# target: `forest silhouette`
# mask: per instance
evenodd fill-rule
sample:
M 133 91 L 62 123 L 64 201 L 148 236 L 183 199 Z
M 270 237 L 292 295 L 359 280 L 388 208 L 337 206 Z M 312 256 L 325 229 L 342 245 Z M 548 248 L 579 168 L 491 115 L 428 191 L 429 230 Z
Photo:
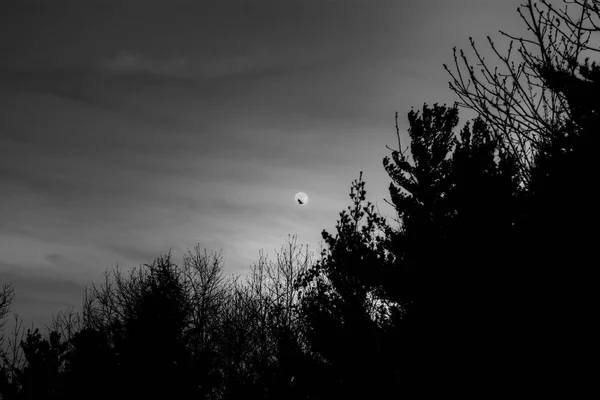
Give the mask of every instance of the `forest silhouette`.
M 397 147 L 382 163 L 391 180 L 388 193 L 397 216 L 390 222 L 368 201 L 362 174 L 351 185 L 349 207 L 340 213 L 335 235 L 322 231 L 326 248 L 315 258 L 291 237 L 273 262 L 262 255 L 245 279 L 224 274 L 222 255 L 194 247 L 178 266 L 169 253 L 125 273 L 117 268 L 106 272 L 103 284 L 88 286 L 80 313 L 70 309 L 56 315 L 47 335 L 15 323 L 14 333 L 2 331 L 0 362 L 0 399 L 140 399 L 145 398 L 248 399 L 426 398 L 453 395 L 482 398 L 494 396 L 560 395 L 574 397 L 591 389 L 597 336 L 593 265 L 597 210 L 592 199 L 600 110 L 600 67 L 585 56 L 600 51 L 589 43 L 599 29 L 600 1 L 570 0 L 568 12 L 545 1 L 528 1 L 517 10 L 532 36 L 519 39 L 501 32 L 519 47 L 517 62 L 511 46 L 505 56 L 488 40 L 506 72 L 500 72 L 483 59 L 472 40 L 477 67 L 454 48 L 455 69 L 443 65 L 451 76 L 450 87 L 461 100 L 452 106 L 433 104 L 408 112 L 410 144 L 403 148 L 396 114 Z M 10 305 L 17 294 L 8 281 L 0 288 L 0 329 L 10 314 Z M 478 116 L 459 128 L 459 106 L 474 110 Z

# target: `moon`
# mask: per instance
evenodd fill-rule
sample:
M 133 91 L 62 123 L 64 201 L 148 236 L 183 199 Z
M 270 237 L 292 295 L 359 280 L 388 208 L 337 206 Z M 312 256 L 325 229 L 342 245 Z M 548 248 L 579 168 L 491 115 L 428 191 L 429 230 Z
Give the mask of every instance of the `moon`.
M 306 205 L 308 201 L 308 197 L 306 193 L 302 192 L 298 192 L 295 196 L 295 202 L 301 205 Z

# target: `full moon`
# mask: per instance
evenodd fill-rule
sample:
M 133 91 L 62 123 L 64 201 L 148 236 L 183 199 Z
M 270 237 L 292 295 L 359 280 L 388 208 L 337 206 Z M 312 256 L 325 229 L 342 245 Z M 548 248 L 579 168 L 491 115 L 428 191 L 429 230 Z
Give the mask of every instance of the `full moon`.
M 305 205 L 308 201 L 308 196 L 303 192 L 298 192 L 295 196 L 295 200 L 298 204 L 303 205 Z

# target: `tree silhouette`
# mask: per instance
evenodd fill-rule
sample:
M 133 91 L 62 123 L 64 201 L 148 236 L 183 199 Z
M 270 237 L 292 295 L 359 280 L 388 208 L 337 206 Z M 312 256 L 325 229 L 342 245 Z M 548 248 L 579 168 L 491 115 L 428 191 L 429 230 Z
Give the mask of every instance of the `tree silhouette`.
M 293 397 L 292 382 L 302 382 L 301 365 L 303 354 L 300 334 L 301 326 L 295 310 L 298 292 L 293 285 L 294 279 L 312 263 L 309 254 L 299 250 L 294 238 L 278 256 L 276 263 L 268 262 L 262 254 L 258 264 L 252 268 L 245 283 L 236 278 L 226 279 L 223 273 L 222 259 L 219 255 L 202 253 L 198 247 L 186 254 L 182 267 L 174 264 L 169 255 L 158 258 L 151 264 L 138 269 L 134 268 L 126 276 L 118 269 L 106 273 L 104 285 L 87 290 L 81 317 L 72 313 L 62 314 L 55 321 L 54 330 L 70 335 L 64 370 L 65 398 L 74 398 L 88 392 L 89 387 L 102 387 L 87 396 L 94 398 L 128 398 L 142 396 L 195 396 L 203 398 L 268 398 Z M 148 389 L 146 382 L 153 383 Z
M 83 321 L 84 333 L 79 336 L 81 352 L 94 352 L 94 345 L 87 342 L 94 337 L 106 338 L 99 343 L 108 342 L 116 358 L 115 373 L 112 384 L 115 391 L 125 398 L 145 396 L 156 396 L 163 397 L 199 393 L 198 383 L 189 377 L 194 366 L 190 359 L 183 334 L 191 319 L 191 302 L 189 298 L 189 286 L 185 282 L 178 268 L 172 261 L 169 254 L 156 259 L 152 264 L 144 264 L 145 269 L 133 269 L 126 279 L 117 269 L 112 275 L 106 274 L 105 284 L 99 288 L 93 286 L 84 305 Z M 102 360 L 106 362 L 115 358 L 111 356 Z
M 67 364 L 65 372 L 65 399 L 79 399 L 84 393 L 86 398 L 95 399 L 103 399 L 109 397 L 119 398 L 120 394 L 113 383 L 118 379 L 117 372 L 119 363 L 116 352 L 111 346 L 107 333 L 87 327 L 75 332 L 69 343 L 73 349 L 67 354 Z M 89 388 L 94 388 L 92 392 Z
M 308 359 L 303 350 L 302 324 L 297 315 L 298 290 L 294 286 L 295 279 L 312 264 L 312 258 L 307 248 L 304 252 L 297 244 L 295 235 L 277 254 L 276 262 L 271 262 L 261 251 L 258 263 L 252 266 L 245 282 L 236 281 L 230 287 L 230 291 L 222 317 L 220 348 L 219 352 L 225 363 L 226 377 L 224 398 L 230 399 L 251 397 L 272 399 L 283 398 L 298 398 L 312 384 L 304 373 L 304 366 Z
M 3 283 L 3 285 L 0 289 L 0 332 L 4 333 L 3 331 L 6 321 L 5 319 L 10 311 L 10 307 L 14 299 L 15 294 L 14 293 L 14 289 L 10 283 Z M 2 338 L 4 337 L 2 334 Z
M 64 388 L 61 374 L 64 368 L 65 356 L 67 348 L 66 344 L 57 332 L 50 332 L 48 339 L 44 339 L 37 328 L 34 330 L 28 329 L 25 340 L 21 342 L 26 362 L 26 364 L 19 377 L 21 387 L 19 399 L 62 399 Z
M 14 319 L 13 330 L 9 336 L 5 336 L 4 329 L 4 325 L 6 321 L 6 315 L 10 312 L 10 307 L 15 297 L 15 293 L 14 289 L 10 283 L 4 283 L 0 293 L 0 322 L 1 326 L 0 335 L 0 398 L 5 399 L 17 399 L 22 386 L 22 373 L 26 362 L 21 344 L 25 336 L 25 332 L 22 328 L 23 321 L 19 319 L 18 315 L 14 313 Z
M 193 379 L 200 380 L 199 385 L 201 392 L 208 398 L 221 393 L 224 379 L 222 372 L 223 362 L 220 352 L 220 333 L 223 314 L 231 282 L 225 278 L 223 268 L 223 260 L 221 254 L 202 252 L 197 245 L 193 252 L 189 251 L 184 256 L 181 272 L 187 285 L 191 289 L 189 299 L 191 307 L 191 319 L 188 329 L 184 332 L 186 342 L 191 352 L 191 359 L 194 366 L 193 370 L 197 376 Z
M 506 72 L 499 71 L 497 66 L 490 66 L 477 49 L 474 40 L 470 37 L 470 44 L 475 53 L 480 68 L 475 69 L 469 62 L 464 52 L 460 50 L 460 58 L 467 72 L 463 72 L 454 47 L 454 60 L 456 72 L 452 73 L 446 65 L 443 66 L 451 76 L 450 88 L 462 99 L 460 105 L 473 110 L 487 123 L 500 145 L 514 155 L 519 166 L 520 176 L 524 185 L 528 183 L 535 156 L 543 144 L 569 119 L 570 111 L 562 95 L 546 85 L 540 66 L 548 66 L 555 63 L 572 70 L 573 63 L 587 46 L 589 35 L 583 31 L 571 30 L 571 35 L 565 30 L 560 28 L 560 22 L 556 20 L 551 6 L 544 0 L 536 2 L 529 0 L 517 10 L 533 38 L 518 38 L 500 30 L 504 37 L 511 39 L 507 55 L 502 55 L 495 44 L 488 35 L 487 40 Z M 514 42 L 519 44 L 517 51 L 519 58 L 515 61 Z M 539 5 L 547 7 L 546 13 L 540 9 Z
M 458 135 L 454 131 L 458 123 L 458 108 L 434 105 L 432 109 L 425 104 L 421 112 L 409 111 L 410 159 L 406 149 L 392 150 L 391 158 L 384 158 L 383 165 L 392 180 L 390 187 L 391 203 L 397 211 L 399 227 L 388 233 L 389 251 L 396 256 L 394 268 L 382 284 L 393 300 L 405 305 L 404 328 L 409 345 L 404 354 L 410 362 L 410 380 L 414 387 L 432 388 L 431 382 L 437 382 L 450 391 L 452 387 L 474 387 L 473 380 L 483 382 L 495 373 L 488 369 L 477 369 L 476 365 L 485 365 L 499 356 L 501 323 L 504 310 L 502 286 L 513 277 L 507 267 L 511 233 L 517 220 L 516 210 L 521 199 L 518 166 L 514 157 L 499 145 L 482 119 L 478 118 L 464 126 Z
M 300 293 L 294 284 L 299 277 L 313 265 L 313 255 L 308 250 L 308 245 L 304 251 L 297 243 L 297 236 L 287 238 L 287 242 L 276 255 L 276 260 L 272 262 L 261 254 L 259 262 L 253 266 L 248 282 L 249 289 L 263 302 L 262 312 L 257 314 L 262 327 L 259 331 L 261 340 L 260 364 L 262 371 L 261 384 L 265 387 L 266 397 L 270 399 L 287 398 L 301 398 L 308 388 L 313 383 L 305 373 L 311 362 L 310 357 L 305 352 L 304 328 L 297 309 Z
M 384 219 L 375 212 L 374 205 L 369 202 L 365 205 L 366 193 L 361 177 L 353 182 L 350 195 L 354 205 L 340 213 L 340 219 L 336 225 L 337 235 L 333 236 L 324 230 L 322 235 L 328 247 L 328 251 L 323 250 L 319 261 L 297 280 L 297 286 L 303 290 L 300 311 L 305 321 L 306 336 L 310 345 L 309 349 L 317 363 L 315 370 L 325 382 L 321 381 L 320 390 L 315 393 L 318 398 L 366 396 L 376 396 L 400 390 L 400 377 L 403 371 L 402 361 L 394 350 L 402 339 L 392 321 L 398 320 L 402 310 L 401 306 L 390 301 L 382 287 L 381 278 L 385 275 L 393 257 L 384 250 L 385 232 L 388 228 Z
M 461 97 L 465 106 L 475 109 L 493 128 L 495 135 L 521 162 L 520 172 L 525 189 L 524 202 L 519 211 L 518 229 L 513 234 L 515 244 L 510 252 L 513 258 L 512 265 L 520 271 L 516 280 L 509 287 L 512 293 L 513 323 L 521 327 L 522 344 L 514 347 L 513 356 L 520 361 L 513 369 L 513 378 L 527 383 L 532 392 L 544 385 L 556 395 L 560 387 L 571 395 L 575 387 L 582 387 L 582 377 L 588 375 L 584 356 L 592 345 L 596 333 L 589 321 L 595 301 L 592 272 L 588 262 L 596 256 L 593 252 L 595 235 L 589 233 L 598 222 L 596 208 L 592 201 L 595 175 L 594 151 L 597 147 L 598 106 L 598 66 L 588 58 L 600 50 L 590 38 L 600 30 L 596 22 L 599 15 L 598 1 L 566 1 L 564 10 L 558 9 L 549 1 L 529 1 L 518 10 L 532 38 L 518 38 L 502 32 L 504 36 L 519 43 L 520 62 L 514 64 L 510 52 L 502 57 L 490 40 L 492 46 L 508 70 L 506 76 L 490 67 L 477 53 L 483 79 L 478 76 L 461 53 L 463 61 L 469 70 L 468 79 L 463 79 L 458 65 L 451 88 Z
M 7 395 L 7 394 L 11 389 L 11 384 L 13 372 L 11 369 L 11 364 L 8 357 L 9 349 L 7 349 L 6 336 L 5 338 L 4 329 L 6 322 L 6 317 L 10 311 L 10 307 L 14 299 L 15 294 L 14 289 L 11 284 L 5 282 L 0 289 L 0 398 Z
M 383 165 L 392 180 L 389 190 L 392 204 L 397 211 L 399 226 L 397 230 L 389 235 L 393 253 L 396 257 L 394 277 L 383 282 L 396 301 L 405 304 L 406 312 L 405 318 L 407 347 L 406 356 L 410 366 L 409 370 L 410 382 L 415 388 L 421 385 L 427 387 L 426 381 L 438 381 L 442 373 L 433 373 L 435 368 L 448 369 L 440 363 L 448 358 L 440 353 L 450 348 L 442 340 L 449 340 L 445 327 L 451 323 L 449 314 L 444 308 L 455 306 L 447 297 L 451 272 L 446 260 L 450 253 L 450 248 L 444 239 L 450 237 L 449 229 L 454 211 L 449 193 L 453 185 L 450 177 L 453 168 L 449 158 L 456 142 L 453 131 L 458 121 L 458 109 L 434 105 L 432 109 L 424 105 L 422 116 L 412 110 L 408 115 L 410 126 L 409 132 L 412 163 L 408 158 L 404 149 L 392 150 L 392 163 L 388 157 L 384 158 Z

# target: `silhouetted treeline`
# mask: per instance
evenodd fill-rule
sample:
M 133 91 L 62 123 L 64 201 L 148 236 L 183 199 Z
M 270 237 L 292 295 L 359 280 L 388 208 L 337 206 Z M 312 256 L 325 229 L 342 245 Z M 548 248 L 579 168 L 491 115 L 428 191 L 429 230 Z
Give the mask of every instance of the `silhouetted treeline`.
M 450 107 L 436 104 L 408 112 L 410 144 L 403 148 L 397 123 L 398 146 L 382 163 L 390 178 L 390 203 L 397 212 L 393 221 L 385 219 L 367 199 L 362 173 L 351 185 L 349 208 L 340 213 L 335 235 L 322 231 L 326 247 L 315 261 L 291 240 L 273 263 L 261 255 L 245 281 L 224 275 L 221 256 L 194 248 L 178 266 L 168 254 L 125 275 L 118 269 L 107 273 L 103 285 L 88 287 L 82 310 L 59 314 L 46 338 L 36 330 L 4 332 L 0 369 L 1 399 L 156 398 L 240 399 L 434 398 L 440 395 L 483 398 L 498 394 L 514 396 L 550 394 L 577 397 L 576 391 L 591 387 L 597 333 L 594 261 L 597 215 L 593 194 L 597 135 L 600 124 L 600 67 L 582 58 L 591 47 L 585 34 L 599 31 L 589 19 L 600 15 L 597 1 L 570 1 L 580 9 L 578 20 L 543 2 L 527 1 L 522 18 L 532 28 L 533 39 L 520 41 L 520 64 L 497 52 L 509 74 L 503 76 L 479 56 L 481 78 L 461 52 L 450 86 L 463 102 Z M 6 284 L 0 292 L 0 322 L 7 316 L 15 292 Z M 477 111 L 478 117 L 459 128 L 458 105 Z
M 131 270 L 126 274 L 117 268 L 105 274 L 105 281 L 101 286 L 92 285 L 87 291 L 81 312 L 71 310 L 56 317 L 48 338 L 43 338 L 37 329 L 24 332 L 15 339 L 22 355 L 22 361 L 11 367 L 11 354 L 3 354 L 1 393 L 4 398 L 30 399 L 131 398 L 241 398 L 284 398 L 291 394 L 291 388 L 299 386 L 303 378 L 293 372 L 305 356 L 300 344 L 298 314 L 292 310 L 298 301 L 293 279 L 312 262 L 310 253 L 302 251 L 293 238 L 273 263 L 261 256 L 258 264 L 254 265 L 245 283 L 238 277 L 225 277 L 221 255 L 202 253 L 198 247 L 185 256 L 183 265 L 176 265 L 169 255 L 158 257 L 154 262 Z

